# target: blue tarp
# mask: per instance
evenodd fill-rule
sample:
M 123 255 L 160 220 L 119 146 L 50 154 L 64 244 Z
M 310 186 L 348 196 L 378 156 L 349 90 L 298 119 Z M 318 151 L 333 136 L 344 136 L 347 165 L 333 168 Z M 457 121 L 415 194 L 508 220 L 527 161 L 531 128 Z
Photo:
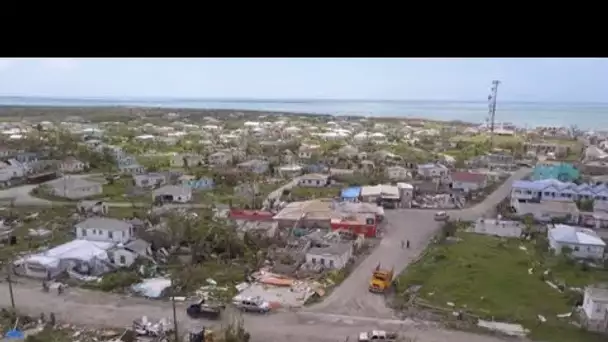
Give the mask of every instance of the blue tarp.
M 356 198 L 360 196 L 361 192 L 361 187 L 350 187 L 342 190 L 341 194 L 341 198 Z
M 25 335 L 21 331 L 16 329 L 11 329 L 13 330 L 9 330 L 5 335 L 6 340 L 7 339 L 16 340 L 23 340 L 25 339 Z

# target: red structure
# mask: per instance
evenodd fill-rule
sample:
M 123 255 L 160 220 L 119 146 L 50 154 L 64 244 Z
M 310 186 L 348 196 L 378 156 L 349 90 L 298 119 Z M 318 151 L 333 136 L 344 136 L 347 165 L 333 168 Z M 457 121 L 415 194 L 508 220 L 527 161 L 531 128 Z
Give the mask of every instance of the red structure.
M 273 212 L 265 211 L 251 210 L 235 209 L 231 209 L 229 213 L 229 218 L 235 220 L 258 221 L 272 221 L 274 216 Z
M 368 238 L 373 238 L 377 236 L 377 228 L 378 222 L 374 213 L 370 213 L 368 214 L 351 214 L 347 216 L 340 219 L 332 219 L 330 224 L 332 230 L 342 230 L 349 231 L 357 235 L 361 234 Z

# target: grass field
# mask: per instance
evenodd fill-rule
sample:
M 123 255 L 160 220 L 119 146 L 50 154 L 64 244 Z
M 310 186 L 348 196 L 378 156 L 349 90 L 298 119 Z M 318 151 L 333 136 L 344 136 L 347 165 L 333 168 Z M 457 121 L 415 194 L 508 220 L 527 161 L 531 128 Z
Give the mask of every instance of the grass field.
M 460 142 L 480 143 L 485 142 L 490 140 L 490 135 L 486 134 L 477 134 L 475 135 L 459 135 L 454 137 L 450 140 L 454 142 Z M 520 136 L 512 136 L 494 135 L 494 141 L 497 146 L 502 145 L 507 145 L 519 143 L 522 143 L 526 140 Z
M 606 341 L 596 335 L 581 330 L 556 317 L 556 315 L 570 312 L 576 298 L 572 293 L 561 293 L 550 287 L 540 278 L 546 268 L 538 263 L 542 259 L 538 256 L 533 242 L 523 242 L 518 239 L 503 239 L 467 233 L 459 233 L 461 241 L 457 243 L 433 245 L 419 262 L 410 266 L 398 279 L 398 293 L 403 293 L 410 285 L 423 285 L 418 294 L 420 298 L 434 305 L 447 308 L 447 302 L 451 302 L 464 311 L 483 318 L 500 321 L 520 323 L 531 330 L 531 339 L 547 342 Z M 551 267 L 555 281 L 562 281 L 571 286 L 581 286 L 603 280 L 608 280 L 608 272 L 584 270 L 580 267 L 568 264 L 556 260 L 546 265 Z M 542 315 L 547 319 L 546 323 L 539 324 L 538 315 Z M 532 275 L 528 274 L 528 269 L 536 267 Z

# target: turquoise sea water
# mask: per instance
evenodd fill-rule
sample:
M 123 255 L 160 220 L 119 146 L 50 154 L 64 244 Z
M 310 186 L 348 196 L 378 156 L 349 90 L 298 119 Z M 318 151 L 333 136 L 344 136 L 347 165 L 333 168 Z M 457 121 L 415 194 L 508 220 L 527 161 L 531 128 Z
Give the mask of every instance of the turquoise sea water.
M 223 100 L 201 99 L 80 99 L 22 97 L 0 97 L 0 105 L 39 106 L 112 106 L 217 109 L 251 110 L 305 113 L 317 113 L 338 115 L 393 116 L 424 118 L 439 120 L 460 120 L 468 122 L 482 123 L 487 116 L 488 106 L 486 102 L 442 101 L 361 101 L 339 100 L 257 100 L 237 99 Z M 497 106 L 496 122 L 510 122 L 520 126 L 566 126 L 575 125 L 583 129 L 608 130 L 608 103 L 545 103 L 499 102 Z

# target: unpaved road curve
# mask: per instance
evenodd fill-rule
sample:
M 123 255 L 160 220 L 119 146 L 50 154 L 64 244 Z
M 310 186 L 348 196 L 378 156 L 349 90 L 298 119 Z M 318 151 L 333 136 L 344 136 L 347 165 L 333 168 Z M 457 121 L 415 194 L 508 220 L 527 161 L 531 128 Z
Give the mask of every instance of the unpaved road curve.
M 312 341 L 327 342 L 344 341 L 347 336 L 353 341 L 361 331 L 379 329 L 399 331 L 405 336 L 416 337 L 418 342 L 499 342 L 503 340 L 494 337 L 441 329 L 423 322 L 386 320 L 364 317 L 354 317 L 314 313 L 302 313 L 284 312 L 264 316 L 243 314 L 246 329 L 251 333 L 253 342 L 291 341 L 296 342 Z M 68 289 L 64 295 L 59 296 L 54 293 L 43 293 L 38 283 L 18 280 L 19 283 L 14 285 L 15 300 L 18 310 L 37 317 L 41 312 L 48 314 L 53 311 L 59 320 L 73 324 L 97 327 L 111 327 L 116 328 L 129 326 L 133 320 L 145 315 L 152 320 L 163 318 L 173 318 L 170 302 L 154 301 L 79 289 Z M 216 326 L 222 323 L 189 319 L 185 314 L 185 303 L 179 303 L 177 309 L 180 332 L 185 334 L 189 329 L 203 326 Z M 7 284 L 4 282 L 0 284 L 0 307 L 10 307 L 10 298 Z
M 350 275 L 339 287 L 334 290 L 328 298 L 311 308 L 309 311 L 346 315 L 364 316 L 390 318 L 394 317 L 392 310 L 386 307 L 384 297 L 368 292 L 368 283 L 372 271 L 379 263 L 387 267 L 394 267 L 396 274 L 400 273 L 413 261 L 417 258 L 440 228 L 440 224 L 434 221 L 435 210 L 413 209 L 386 210 L 387 227 L 385 235 L 380 244 Z M 495 191 L 482 202 L 473 207 L 467 209 L 450 211 L 450 217 L 468 220 L 473 220 L 494 209 L 496 205 L 509 195 L 512 183 L 516 180 L 520 179 L 529 174 L 530 169 L 523 169 L 516 172 Z M 410 249 L 401 249 L 401 241 L 410 240 L 411 245 Z

